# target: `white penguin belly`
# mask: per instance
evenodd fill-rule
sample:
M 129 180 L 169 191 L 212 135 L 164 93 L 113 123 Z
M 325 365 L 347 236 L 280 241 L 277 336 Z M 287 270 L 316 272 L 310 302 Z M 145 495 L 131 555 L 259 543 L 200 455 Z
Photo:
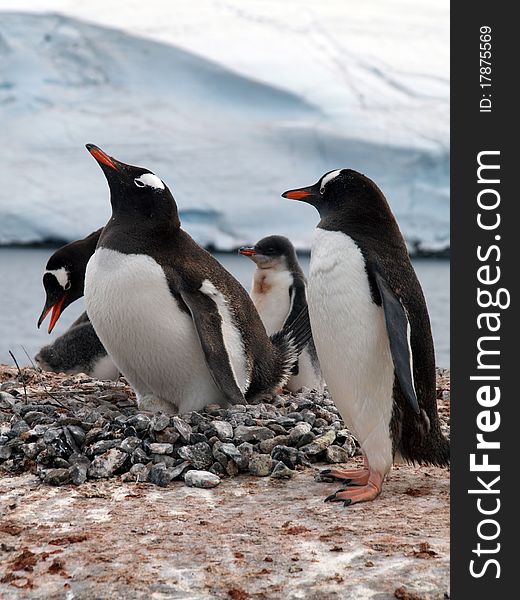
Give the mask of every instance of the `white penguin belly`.
M 88 315 L 102 343 L 118 367 L 136 391 L 141 408 L 169 412 L 197 410 L 212 402 L 222 402 L 222 395 L 216 386 L 206 364 L 200 342 L 191 316 L 181 310 L 177 302 L 170 292 L 163 270 L 155 260 L 148 255 L 124 254 L 105 248 L 98 248 L 87 266 L 85 282 L 85 302 Z
M 394 368 L 389 346 L 389 342 L 382 308 L 373 303 L 363 256 L 354 241 L 344 233 L 327 231 L 317 228 L 313 239 L 308 288 L 308 303 L 313 335 L 323 375 L 341 415 L 358 440 L 372 468 L 384 474 L 392 467 L 392 444 L 390 430 L 393 401 Z
M 293 282 L 291 274 L 286 271 L 280 271 L 268 269 L 256 269 L 253 279 L 253 286 L 251 292 L 251 297 L 260 316 L 268 335 L 271 335 L 281 330 L 291 308 L 289 289 Z

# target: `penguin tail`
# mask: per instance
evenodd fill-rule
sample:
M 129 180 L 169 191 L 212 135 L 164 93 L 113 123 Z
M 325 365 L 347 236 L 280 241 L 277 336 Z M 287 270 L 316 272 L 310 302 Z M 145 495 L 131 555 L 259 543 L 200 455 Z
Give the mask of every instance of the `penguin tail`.
M 277 387 L 283 386 L 289 379 L 298 361 L 298 357 L 312 337 L 308 308 L 306 305 L 296 316 L 292 321 L 286 322 L 281 330 L 270 336 L 271 342 L 278 352 L 280 363 L 280 379 Z

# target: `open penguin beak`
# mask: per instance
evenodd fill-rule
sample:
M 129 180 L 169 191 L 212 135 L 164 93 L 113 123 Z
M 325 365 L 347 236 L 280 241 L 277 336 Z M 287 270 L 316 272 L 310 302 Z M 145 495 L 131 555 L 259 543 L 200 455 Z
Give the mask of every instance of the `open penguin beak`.
M 67 296 L 66 292 L 57 297 L 53 295 L 47 295 L 47 299 L 43 310 L 41 314 L 37 324 L 39 329 L 45 319 L 48 313 L 52 310 L 51 318 L 48 329 L 48 333 L 51 333 L 64 308 L 64 304 Z
M 289 199 L 296 200 L 300 200 L 312 204 L 314 200 L 318 199 L 320 196 L 320 191 L 317 184 L 312 186 L 289 190 L 283 193 L 282 197 Z
M 96 146 L 92 144 L 86 144 L 86 148 L 95 159 L 103 170 L 105 171 L 104 167 L 108 167 L 113 170 L 118 171 L 122 170 L 119 161 L 111 157 L 104 152 Z
M 245 256 L 253 256 L 257 254 L 257 252 L 255 248 L 251 246 L 244 246 L 239 249 L 239 253 Z

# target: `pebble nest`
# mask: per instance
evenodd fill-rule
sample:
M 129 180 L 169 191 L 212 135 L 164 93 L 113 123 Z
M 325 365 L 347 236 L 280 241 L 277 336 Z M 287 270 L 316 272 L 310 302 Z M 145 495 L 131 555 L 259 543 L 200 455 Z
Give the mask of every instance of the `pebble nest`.
M 116 477 L 126 481 L 148 482 L 164 487 L 174 480 L 184 480 L 186 485 L 196 487 L 216 487 L 223 477 L 232 477 L 244 473 L 262 477 L 291 478 L 295 471 L 319 462 L 323 464 L 343 463 L 360 452 L 357 442 L 344 425 L 330 396 L 306 389 L 299 393 L 275 395 L 255 404 L 230 406 L 208 405 L 205 410 L 176 416 L 143 413 L 138 410 L 133 392 L 123 378 L 115 382 L 99 381 L 83 375 L 67 376 L 27 368 L 21 371 L 4 365 L 0 369 L 0 473 L 33 472 L 49 485 L 82 484 L 86 481 Z M 438 373 L 441 386 L 437 391 L 440 404 L 449 406 L 449 373 Z M 443 430 L 449 429 L 449 409 L 440 411 Z

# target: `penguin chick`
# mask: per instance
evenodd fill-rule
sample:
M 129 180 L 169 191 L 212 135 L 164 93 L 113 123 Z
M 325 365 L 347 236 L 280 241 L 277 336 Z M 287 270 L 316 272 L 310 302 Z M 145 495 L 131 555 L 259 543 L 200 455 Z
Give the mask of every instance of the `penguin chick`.
M 84 312 L 64 334 L 55 339 L 52 343 L 41 348 L 35 359 L 38 364 L 43 370 L 71 374 L 84 373 L 96 379 L 109 380 L 116 380 L 119 376 L 119 371 L 105 350 L 94 330 L 92 324 Z
M 434 347 L 426 303 L 399 227 L 381 190 L 368 177 L 347 168 L 328 172 L 314 185 L 285 192 L 283 197 L 308 203 L 319 211 L 320 220 L 313 237 L 308 287 L 309 312 L 318 356 L 327 385 L 344 421 L 358 439 L 365 458 L 365 469 L 355 470 L 331 469 L 327 475 L 346 481 L 347 486 L 326 500 L 343 501 L 346 505 L 375 499 L 382 490 L 383 481 L 396 457 L 413 463 L 442 466 L 449 465 L 449 443 L 441 433 L 437 409 Z
M 240 254 L 247 256 L 256 264 L 250 295 L 269 335 L 278 331 L 293 320 L 307 304 L 306 293 L 306 280 L 296 255 L 294 247 L 287 237 L 272 235 L 262 239 L 253 246 L 243 247 L 239 250 Z M 324 384 L 312 336 L 299 357 L 287 386 L 290 391 L 297 392 L 304 387 L 322 392 Z
M 177 205 L 169 189 L 161 179 L 147 169 L 125 164 L 109 156 L 93 144 L 86 147 L 103 171 L 109 185 L 112 216 L 101 235 L 95 252 L 87 266 L 85 281 L 85 300 L 87 312 L 102 343 L 136 392 L 140 409 L 155 411 L 160 410 L 169 414 L 198 410 L 210 403 L 229 404 L 241 403 L 258 395 L 272 393 L 287 382 L 298 356 L 310 337 L 310 325 L 306 309 L 287 327 L 269 338 L 249 295 L 225 268 L 181 229 Z

